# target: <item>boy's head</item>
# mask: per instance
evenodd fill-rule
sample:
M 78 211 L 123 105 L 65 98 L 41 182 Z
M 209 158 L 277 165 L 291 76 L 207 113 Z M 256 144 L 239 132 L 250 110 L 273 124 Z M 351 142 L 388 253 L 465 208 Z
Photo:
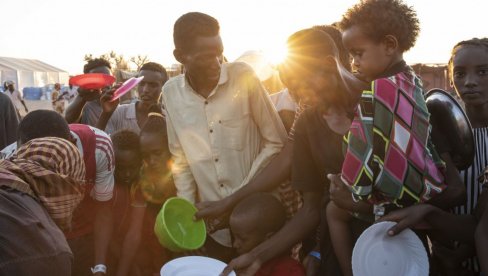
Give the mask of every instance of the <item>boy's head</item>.
M 363 0 L 349 9 L 343 16 L 342 20 L 339 24 L 343 32 L 343 43 L 350 53 L 353 59 L 353 65 L 357 71 L 359 77 L 367 81 L 371 81 L 380 77 L 388 69 L 396 63 L 403 59 L 402 53 L 413 47 L 420 30 L 419 23 L 416 13 L 413 9 L 400 0 Z
M 111 66 L 110 62 L 102 58 L 95 58 L 97 59 L 92 59 L 87 62 L 84 66 L 83 71 L 84 74 L 91 73 L 100 73 L 108 75 L 111 75 Z
M 291 35 L 288 39 L 288 56 L 285 62 L 280 68 L 280 76 L 285 75 L 285 84 L 295 97 L 303 103 L 310 105 L 334 105 L 341 104 L 344 99 L 340 99 L 343 94 L 338 91 L 340 86 L 340 79 L 337 73 L 336 59 L 340 61 L 340 56 L 339 51 L 332 37 L 318 27 L 312 28 L 301 30 Z
M 467 106 L 481 106 L 488 103 L 488 38 L 472 38 L 474 39 L 459 42 L 454 46 L 450 60 L 448 65 L 451 84 L 455 89 L 458 95 Z
M 250 196 L 241 201 L 233 210 L 229 220 L 230 228 L 234 238 L 233 246 L 239 255 L 249 252 L 255 247 L 281 229 L 285 223 L 286 219 L 285 211 L 280 201 L 270 194 L 263 193 L 259 193 Z
M 18 144 L 19 146 L 33 139 L 47 137 L 55 137 L 62 138 L 68 140 L 73 140 L 70 131 L 68 124 L 62 116 L 58 113 L 54 111 L 48 110 L 34 110 L 36 111 L 29 112 L 22 120 L 19 125 L 18 130 Z
M 214 18 L 206 14 L 197 12 L 191 12 L 181 16 L 175 23 L 173 36 L 175 46 L 174 55 L 177 60 L 185 66 L 185 73 L 189 76 L 192 81 L 196 81 L 200 83 L 210 83 L 216 85 L 220 77 L 221 65 L 223 61 L 223 46 L 220 34 L 220 29 L 218 21 Z
M 115 170 L 114 175 L 116 183 L 130 186 L 138 177 L 140 169 L 142 165 L 141 154 L 139 144 L 139 136 L 131 130 L 120 130 L 111 135 L 115 157 Z
M 163 66 L 157 63 L 153 62 L 149 62 L 142 65 L 137 75 L 145 77 L 138 85 L 137 89 L 141 102 L 148 106 L 153 104 L 157 104 L 162 92 L 162 88 L 165 83 L 168 79 L 168 75 L 167 72 Z
M 171 157 L 168 146 L 168 141 L 166 129 L 166 124 L 159 105 L 154 105 L 150 107 L 147 121 L 141 129 L 139 141 L 143 161 L 146 167 L 151 170 L 159 170 L 166 171 L 168 168 L 168 163 Z

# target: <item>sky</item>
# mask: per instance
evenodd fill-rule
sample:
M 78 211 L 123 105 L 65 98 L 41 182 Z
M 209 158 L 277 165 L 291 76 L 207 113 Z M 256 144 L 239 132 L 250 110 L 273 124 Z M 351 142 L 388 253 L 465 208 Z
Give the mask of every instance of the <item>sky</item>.
M 89 53 L 98 56 L 112 50 L 127 57 L 139 55 L 147 55 L 151 61 L 159 62 L 167 67 L 176 62 L 172 54 L 174 47 L 172 39 L 173 23 L 184 13 L 194 11 L 204 12 L 216 18 L 220 23 L 225 55 L 231 62 L 248 50 L 261 50 L 273 61 L 277 61 L 284 52 L 287 37 L 298 30 L 316 25 L 328 24 L 340 20 L 343 13 L 359 0 L 178 0 L 171 1 L 159 0 L 140 0 L 134 1 L 118 0 L 2 0 L 2 30 L 0 38 L 0 56 L 33 59 L 37 59 L 67 71 L 72 75 L 82 73 L 84 55 Z M 409 63 L 444 63 L 448 61 L 451 49 L 458 41 L 472 38 L 488 36 L 488 28 L 483 19 L 488 8 L 488 0 L 406 0 L 417 12 L 421 25 L 421 32 L 415 47 L 405 54 L 405 60 Z

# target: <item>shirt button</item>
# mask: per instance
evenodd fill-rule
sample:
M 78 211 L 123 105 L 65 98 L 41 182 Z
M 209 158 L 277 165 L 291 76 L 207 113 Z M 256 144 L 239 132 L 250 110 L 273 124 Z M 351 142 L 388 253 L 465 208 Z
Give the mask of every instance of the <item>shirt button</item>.
M 206 104 L 204 105 L 208 105 L 208 101 L 203 102 Z
M 220 160 L 217 158 L 213 161 L 218 162 Z
M 225 186 L 222 184 L 220 184 L 220 187 L 223 188 Z
M 218 121 L 220 125 L 221 121 L 221 120 Z
M 209 132 L 212 133 L 213 133 L 213 130 L 211 128 Z

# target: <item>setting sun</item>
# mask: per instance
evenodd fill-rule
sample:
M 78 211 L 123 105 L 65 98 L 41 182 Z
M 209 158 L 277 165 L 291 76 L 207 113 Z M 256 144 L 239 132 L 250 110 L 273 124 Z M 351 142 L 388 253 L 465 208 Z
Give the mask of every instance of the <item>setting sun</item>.
M 281 63 L 286 59 L 288 52 L 286 45 L 284 44 L 282 45 L 278 44 L 272 49 L 274 50 L 270 50 L 264 51 L 264 54 L 270 63 L 275 66 Z

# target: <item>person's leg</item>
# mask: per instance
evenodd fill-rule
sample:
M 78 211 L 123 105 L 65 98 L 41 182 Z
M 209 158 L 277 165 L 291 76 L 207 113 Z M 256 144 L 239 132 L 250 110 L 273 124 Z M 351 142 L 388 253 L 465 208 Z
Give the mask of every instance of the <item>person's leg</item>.
M 327 220 L 329 228 L 330 234 L 331 239 L 335 254 L 336 255 L 343 274 L 345 276 L 352 276 L 352 267 L 351 263 L 352 257 L 353 244 L 351 236 L 351 230 L 349 226 L 349 223 L 352 217 L 348 212 L 336 206 L 333 202 L 329 202 L 327 206 Z

